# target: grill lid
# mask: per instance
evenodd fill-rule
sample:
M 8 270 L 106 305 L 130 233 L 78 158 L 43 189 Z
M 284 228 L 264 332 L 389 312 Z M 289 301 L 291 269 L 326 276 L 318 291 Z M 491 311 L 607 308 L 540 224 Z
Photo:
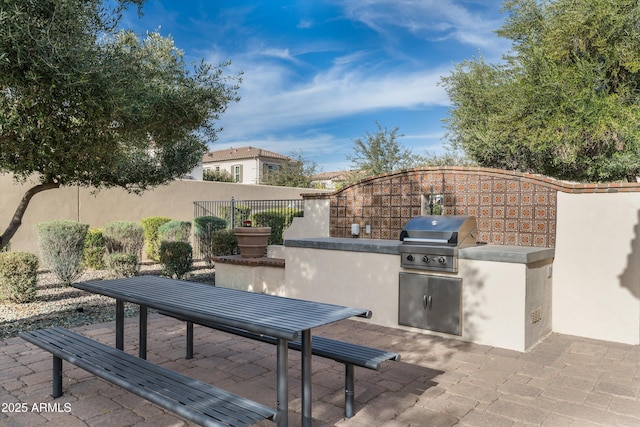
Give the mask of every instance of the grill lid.
M 400 240 L 407 244 L 438 245 L 450 245 L 454 246 L 471 245 L 476 245 L 476 221 L 475 217 L 469 216 L 448 215 L 440 216 L 431 215 L 433 216 L 418 216 L 409 220 L 401 232 L 400 236 Z

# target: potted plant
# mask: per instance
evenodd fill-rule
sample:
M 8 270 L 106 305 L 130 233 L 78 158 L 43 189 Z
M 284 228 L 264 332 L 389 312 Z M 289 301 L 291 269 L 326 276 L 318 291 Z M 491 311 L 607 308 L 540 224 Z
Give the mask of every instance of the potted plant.
M 234 228 L 234 233 L 236 237 L 240 255 L 244 258 L 263 258 L 271 231 L 271 227 L 252 227 L 252 221 L 248 220 L 243 222 L 243 226 Z

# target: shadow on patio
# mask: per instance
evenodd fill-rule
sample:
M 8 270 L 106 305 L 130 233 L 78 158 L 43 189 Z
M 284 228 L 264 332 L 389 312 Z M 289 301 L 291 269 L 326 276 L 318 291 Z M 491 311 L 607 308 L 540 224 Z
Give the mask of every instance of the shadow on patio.
M 344 366 L 333 361 L 313 357 L 313 408 L 314 426 L 452 426 L 571 425 L 640 426 L 640 351 L 638 347 L 555 334 L 549 336 L 528 353 L 522 353 L 373 325 L 348 319 L 313 332 L 320 335 L 398 352 L 402 357 L 401 362 L 385 362 L 379 372 L 356 368 L 356 415 L 348 420 L 343 419 L 344 391 Z M 11 426 L 57 425 L 62 426 L 181 426 L 190 424 L 69 364 L 64 365 L 64 397 L 51 399 L 51 355 L 32 346 L 19 338 L 12 338 L 0 343 L 0 389 L 2 408 L 0 424 Z M 184 323 L 153 313 L 149 320 L 149 360 L 267 405 L 275 406 L 275 347 L 195 326 L 195 359 L 184 360 Z M 299 353 L 290 351 L 290 424 L 296 426 L 300 421 Z M 111 345 L 114 341 L 114 324 L 110 322 L 77 328 L 78 332 Z M 133 355 L 137 352 L 137 319 L 126 320 L 125 350 Z

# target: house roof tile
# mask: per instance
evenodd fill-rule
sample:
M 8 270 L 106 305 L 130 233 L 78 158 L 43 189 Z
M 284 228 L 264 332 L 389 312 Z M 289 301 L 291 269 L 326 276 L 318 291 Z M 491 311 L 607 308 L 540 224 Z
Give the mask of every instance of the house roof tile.
M 203 157 L 203 163 L 208 163 L 231 160 L 237 160 L 255 158 L 257 157 L 268 158 L 283 160 L 289 160 L 289 157 L 270 151 L 250 146 L 233 148 L 208 152 Z

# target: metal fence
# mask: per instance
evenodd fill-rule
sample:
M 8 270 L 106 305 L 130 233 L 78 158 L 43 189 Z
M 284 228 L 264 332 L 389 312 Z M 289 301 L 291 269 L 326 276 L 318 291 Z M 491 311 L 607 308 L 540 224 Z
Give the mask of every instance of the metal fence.
M 230 200 L 222 201 L 194 201 L 194 217 L 209 216 L 214 216 L 227 220 L 227 229 L 232 229 L 236 227 L 242 226 L 245 221 L 251 220 L 252 216 L 265 211 L 276 210 L 294 209 L 304 211 L 304 201 L 300 199 L 270 200 L 236 200 L 232 197 Z M 194 257 L 202 258 L 202 253 L 196 240 L 194 243 Z

